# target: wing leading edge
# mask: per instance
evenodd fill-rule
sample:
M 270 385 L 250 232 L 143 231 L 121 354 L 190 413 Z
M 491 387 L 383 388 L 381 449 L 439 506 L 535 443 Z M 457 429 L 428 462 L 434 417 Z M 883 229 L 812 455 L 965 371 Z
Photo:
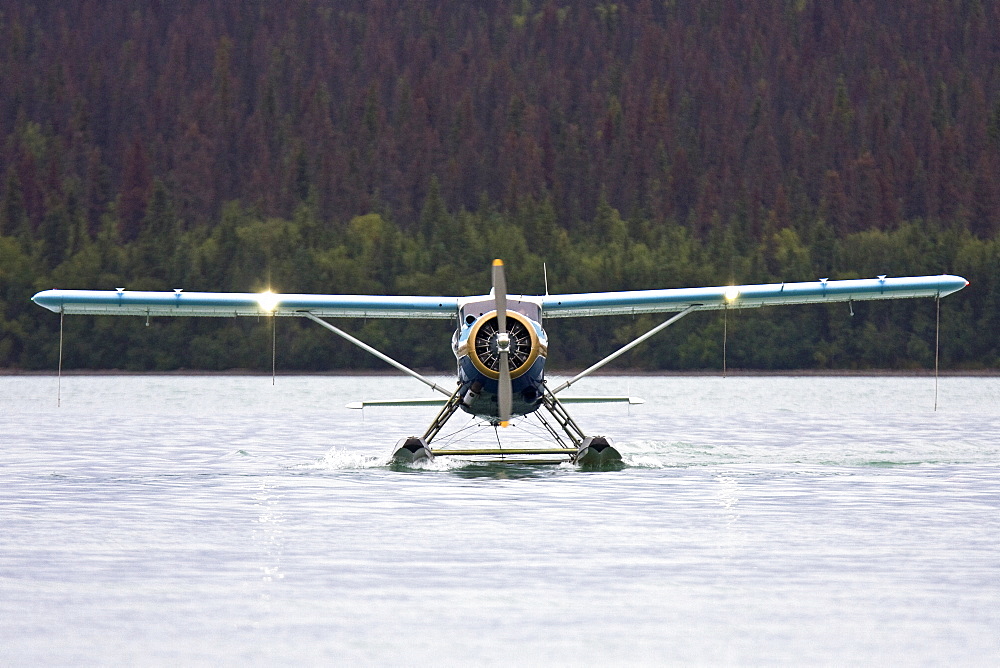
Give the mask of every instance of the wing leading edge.
M 726 308 L 750 308 L 773 305 L 803 304 L 925 297 L 944 297 L 968 286 L 968 281 L 962 277 L 950 275 L 842 280 L 823 280 L 808 282 L 614 292 L 550 295 L 540 298 L 546 318 L 572 317 L 661 312 L 678 312 L 694 306 L 700 310 L 720 310 Z
M 284 294 L 262 293 L 158 292 L 120 290 L 113 291 L 48 290 L 37 293 L 32 300 L 51 311 L 69 314 L 151 316 L 297 316 L 307 312 L 319 317 L 348 317 L 426 319 L 454 319 L 461 303 L 471 298 L 404 296 Z M 968 281 L 959 276 L 941 275 L 916 277 L 864 279 L 753 285 L 551 295 L 527 299 L 541 304 L 545 317 L 551 318 L 682 311 L 693 306 L 700 310 L 719 310 L 725 308 L 750 308 L 772 305 L 821 303 L 921 297 L 944 297 L 968 286 Z
M 450 297 L 282 294 L 260 293 L 160 292 L 127 291 L 47 290 L 37 294 L 32 298 L 34 302 L 52 311 L 69 314 L 161 316 L 214 316 L 221 317 L 275 315 L 280 316 L 295 316 L 305 312 L 324 317 L 408 318 L 455 319 L 458 306 L 458 297 Z

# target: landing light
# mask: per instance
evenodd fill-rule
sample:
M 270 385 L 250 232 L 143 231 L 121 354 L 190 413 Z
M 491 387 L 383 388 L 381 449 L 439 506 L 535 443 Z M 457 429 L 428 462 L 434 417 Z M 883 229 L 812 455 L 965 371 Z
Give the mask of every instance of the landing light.
M 738 298 L 740 293 L 739 289 L 735 286 L 730 286 L 725 290 L 724 295 L 725 299 L 730 302 L 734 301 Z
M 269 290 L 257 295 L 257 300 L 262 310 L 269 312 L 273 312 L 277 307 L 279 303 L 279 296 Z

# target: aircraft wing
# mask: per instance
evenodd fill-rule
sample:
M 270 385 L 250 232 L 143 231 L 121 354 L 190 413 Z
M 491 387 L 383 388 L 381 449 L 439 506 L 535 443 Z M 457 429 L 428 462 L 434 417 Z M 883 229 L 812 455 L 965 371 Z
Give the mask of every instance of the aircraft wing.
M 813 282 L 807 282 L 612 292 L 547 295 L 541 298 L 544 315 L 549 318 L 683 311 L 693 306 L 700 310 L 720 310 L 726 308 L 749 308 L 774 305 L 822 303 L 925 297 L 944 297 L 968 286 L 968 281 L 962 277 L 950 275 L 891 278 L 883 276 L 870 279 L 840 280 L 821 279 Z
M 426 319 L 455 319 L 461 298 L 445 296 L 399 296 L 184 292 L 150 292 L 119 289 L 115 291 L 48 290 L 37 293 L 32 301 L 52 311 L 73 314 L 152 316 L 296 316 L 307 312 L 319 317 L 348 317 Z M 767 305 L 798 304 L 945 296 L 964 288 L 969 283 L 959 276 L 942 275 L 920 277 L 859 279 L 834 281 L 823 279 L 811 282 L 551 295 L 531 299 L 541 303 L 545 316 L 550 318 L 681 311 L 693 306 L 700 310 L 759 307 Z
M 458 297 L 450 297 L 286 294 L 262 293 L 223 293 L 174 291 L 166 292 L 130 291 L 122 289 L 115 291 L 63 290 L 48 290 L 38 293 L 32 298 L 34 302 L 52 311 L 66 314 L 164 316 L 259 316 L 264 315 L 295 316 L 305 312 L 321 317 L 454 319 L 457 315 Z

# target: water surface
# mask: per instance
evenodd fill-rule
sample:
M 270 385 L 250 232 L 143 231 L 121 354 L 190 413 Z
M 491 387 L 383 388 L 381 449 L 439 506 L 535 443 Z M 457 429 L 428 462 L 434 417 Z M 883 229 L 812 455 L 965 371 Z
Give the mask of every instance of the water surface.
M 398 663 L 454 665 L 678 663 L 836 664 L 859 663 L 996 665 L 1000 658 L 1000 378 L 943 377 L 935 413 L 933 379 L 890 377 L 598 377 L 573 386 L 581 394 L 634 394 L 648 400 L 643 406 L 571 406 L 584 431 L 612 436 L 626 458 L 623 471 L 589 473 L 567 466 L 515 466 L 443 460 L 407 470 L 385 465 L 396 439 L 425 430 L 434 408 L 346 410 L 347 401 L 368 398 L 428 396 L 413 380 L 384 377 L 267 377 L 209 376 L 75 376 L 62 379 L 61 406 L 56 408 L 56 378 L 0 376 L 0 663 L 11 665 Z M 524 419 L 500 436 L 504 446 L 536 443 L 538 428 Z M 495 430 L 468 428 L 468 443 L 496 444 Z

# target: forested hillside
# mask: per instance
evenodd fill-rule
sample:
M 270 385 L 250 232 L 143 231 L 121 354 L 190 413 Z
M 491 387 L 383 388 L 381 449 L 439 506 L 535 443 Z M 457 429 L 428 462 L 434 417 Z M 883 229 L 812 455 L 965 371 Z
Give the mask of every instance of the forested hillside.
M 1000 3 L 983 0 L 810 0 L 562 2 L 386 1 L 137 0 L 130 2 L 0 0 L 0 368 L 49 369 L 56 367 L 58 317 L 29 301 L 42 288 L 161 289 L 410 294 L 473 294 L 488 291 L 490 259 L 504 257 L 511 291 L 541 292 L 544 261 L 553 293 L 948 272 L 968 277 L 971 287 L 941 302 L 943 368 L 1000 367 Z M 797 307 L 728 314 L 728 365 L 751 368 L 928 368 L 933 366 L 935 303 L 925 300 L 829 307 Z M 270 323 L 221 319 L 133 319 L 67 317 L 65 363 L 69 369 L 270 368 Z M 689 317 L 623 363 L 649 369 L 718 368 L 722 363 L 722 315 Z M 581 366 L 657 321 L 643 317 L 549 321 L 554 366 Z M 447 369 L 451 364 L 448 323 L 345 322 L 351 332 L 415 365 Z M 277 322 L 279 369 L 380 367 L 311 323 Z

